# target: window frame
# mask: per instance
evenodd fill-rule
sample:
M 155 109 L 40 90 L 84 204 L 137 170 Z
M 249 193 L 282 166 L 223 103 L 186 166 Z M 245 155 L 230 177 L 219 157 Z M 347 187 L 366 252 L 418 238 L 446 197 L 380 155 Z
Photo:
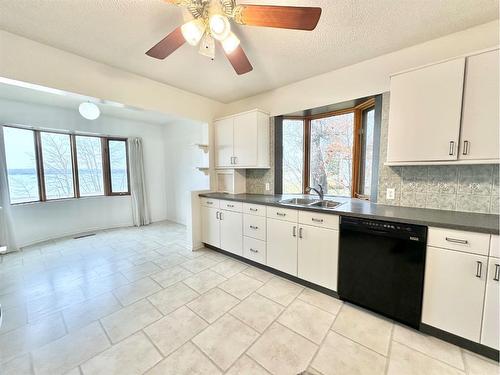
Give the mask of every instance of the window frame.
M 112 137 L 74 132 L 51 130 L 53 129 L 39 129 L 27 126 L 8 124 L 1 124 L 0 126 L 4 127 L 28 130 L 33 131 L 35 156 L 36 172 L 38 180 L 38 184 L 39 200 L 33 201 L 10 203 L 10 205 L 21 205 L 46 202 L 62 201 L 74 199 L 113 196 L 122 196 L 131 195 L 130 188 L 130 176 L 128 144 L 128 138 L 111 136 Z M 47 199 L 45 182 L 41 135 L 43 133 L 51 133 L 69 135 L 70 139 L 71 160 L 72 170 L 74 196 L 70 197 L 51 199 Z M 101 150 L 103 174 L 104 194 L 81 196 L 80 191 L 78 169 L 78 164 L 76 140 L 77 136 L 99 138 L 101 142 Z M 109 140 L 125 142 L 127 175 L 127 192 L 112 192 L 111 181 L 111 176 L 109 156 Z
M 305 194 L 306 188 L 310 186 L 311 136 L 311 121 L 313 120 L 354 113 L 353 147 L 351 197 L 355 198 L 368 199 L 365 195 L 360 194 L 360 188 L 362 164 L 361 153 L 363 130 L 362 132 L 363 121 L 362 117 L 364 112 L 375 107 L 375 99 L 371 98 L 356 106 L 339 110 L 331 111 L 315 115 L 303 116 L 282 116 L 283 121 L 290 120 L 301 120 L 304 122 L 303 169 L 302 182 L 303 180 L 302 194 Z

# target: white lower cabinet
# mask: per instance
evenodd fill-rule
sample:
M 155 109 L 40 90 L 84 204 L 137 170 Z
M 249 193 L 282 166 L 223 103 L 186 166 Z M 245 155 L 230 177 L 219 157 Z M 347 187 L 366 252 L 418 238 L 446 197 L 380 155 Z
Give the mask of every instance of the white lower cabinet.
M 339 231 L 306 225 L 301 225 L 298 230 L 298 277 L 305 280 L 332 290 L 337 290 L 338 251 L 339 235 Z
M 220 221 L 220 248 L 226 251 L 242 256 L 243 254 L 243 214 L 240 212 L 236 212 L 221 210 L 219 215 Z
M 207 244 L 217 247 L 220 247 L 220 232 L 219 209 L 203 206 L 201 208 L 202 234 L 202 241 Z
M 500 302 L 499 298 L 500 292 L 499 284 L 500 272 L 500 258 L 490 257 L 488 266 L 485 298 L 483 318 L 483 323 L 481 335 L 481 344 L 494 348 L 498 350 L 500 346 L 499 342 L 500 340 L 499 336 L 500 328 L 500 313 L 499 306 Z
M 248 259 L 262 264 L 266 264 L 266 242 L 261 240 L 256 239 L 244 236 L 243 239 L 243 256 Z
M 267 265 L 278 270 L 282 271 L 294 276 L 297 276 L 297 223 L 268 218 L 267 223 Z
M 422 318 L 423 323 L 476 342 L 480 342 L 481 327 L 488 257 L 474 254 L 428 246 L 427 250 L 426 261 Z

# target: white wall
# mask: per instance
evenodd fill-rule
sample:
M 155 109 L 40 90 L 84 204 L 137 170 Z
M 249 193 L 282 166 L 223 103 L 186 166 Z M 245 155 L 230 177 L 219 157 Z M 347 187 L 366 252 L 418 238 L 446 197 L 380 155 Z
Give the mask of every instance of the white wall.
M 205 163 L 202 150 L 192 144 L 199 143 L 208 143 L 208 125 L 189 122 L 177 122 L 175 123 L 170 123 L 166 126 L 164 131 L 165 143 L 165 150 L 167 173 L 166 177 L 167 181 L 167 219 L 183 224 L 186 224 L 191 196 L 190 191 L 208 189 L 210 184 L 209 177 L 194 168 Z
M 120 103 L 139 108 L 175 115 L 186 118 L 209 122 L 213 119 L 214 115 L 222 103 L 182 90 L 103 64 L 0 30 L 0 77 L 27 82 Z
M 44 105 L 32 104 L 0 99 L 0 123 L 22 124 L 45 128 L 82 131 L 105 135 L 111 135 L 125 137 L 135 136 L 143 138 L 146 180 L 153 222 L 167 219 L 166 194 L 166 168 L 164 154 L 164 125 L 146 123 L 107 116 L 102 116 L 93 122 L 85 120 L 74 110 Z M 123 197 L 97 197 L 29 204 L 13 206 L 14 225 L 18 243 L 22 246 L 28 244 L 65 235 L 84 232 L 84 231 L 128 225 L 132 225 L 130 196 Z
M 271 91 L 231 103 L 221 108 L 219 115 L 233 114 L 255 108 L 261 109 L 269 112 L 274 116 L 346 101 L 389 91 L 390 81 L 390 75 L 397 72 L 430 63 L 498 45 L 499 41 L 499 24 L 498 20 L 460 32 L 368 60 L 301 81 L 281 87 Z

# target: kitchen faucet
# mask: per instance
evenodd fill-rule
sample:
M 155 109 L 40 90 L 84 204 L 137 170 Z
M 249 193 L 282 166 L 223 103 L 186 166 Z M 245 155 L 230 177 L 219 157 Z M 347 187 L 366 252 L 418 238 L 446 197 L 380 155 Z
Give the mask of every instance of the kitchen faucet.
M 312 191 L 316 192 L 318 195 L 321 201 L 325 200 L 324 199 L 324 193 L 323 188 L 321 184 L 318 184 L 319 188 L 319 190 L 313 187 L 307 187 L 306 189 L 306 193 L 310 193 Z

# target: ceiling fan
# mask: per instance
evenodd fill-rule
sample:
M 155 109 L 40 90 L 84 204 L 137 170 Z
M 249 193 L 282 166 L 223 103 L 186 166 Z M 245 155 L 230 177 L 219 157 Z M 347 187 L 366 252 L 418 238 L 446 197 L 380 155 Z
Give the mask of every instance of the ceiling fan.
M 238 38 L 231 30 L 230 20 L 242 25 L 260 26 L 278 28 L 304 30 L 311 31 L 317 26 L 321 13 L 321 8 L 315 7 L 307 7 L 236 4 L 235 0 L 164 0 L 165 2 L 185 7 L 194 18 L 178 27 L 145 53 L 150 56 L 159 59 L 164 59 L 187 42 L 194 47 L 200 43 L 199 52 L 204 55 L 213 59 L 215 55 L 215 41 L 220 42 L 226 56 L 238 75 L 250 72 L 253 68 L 241 46 Z

